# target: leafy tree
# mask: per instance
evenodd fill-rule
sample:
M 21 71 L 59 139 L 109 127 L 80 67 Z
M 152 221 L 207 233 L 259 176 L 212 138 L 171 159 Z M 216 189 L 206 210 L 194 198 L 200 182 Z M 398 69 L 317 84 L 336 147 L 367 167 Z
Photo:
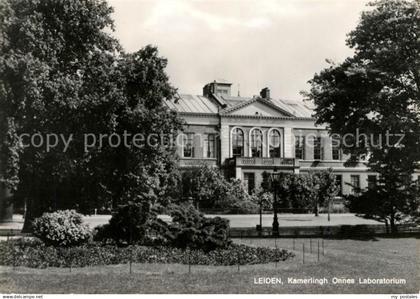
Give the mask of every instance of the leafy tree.
M 391 221 L 391 216 L 394 217 L 394 222 L 400 222 L 408 220 L 409 223 L 418 222 L 419 218 L 418 205 L 420 198 L 420 191 L 418 186 L 414 182 L 408 187 L 410 188 L 404 190 L 404 200 L 394 201 L 393 203 L 397 208 L 397 212 L 390 214 L 389 211 L 390 207 L 389 202 L 385 204 L 383 202 L 384 196 L 388 196 L 383 193 L 384 188 L 378 187 L 371 188 L 359 195 L 350 195 L 346 196 L 346 205 L 352 213 L 362 213 L 369 217 L 385 222 L 387 228 L 387 232 L 389 232 L 389 228 Z
M 269 183 L 268 174 L 263 174 L 262 190 L 263 190 L 262 194 L 269 192 L 274 192 L 275 187 L 277 189 L 278 201 L 278 208 L 282 209 L 305 210 L 310 209 L 314 211 L 316 217 L 319 215 L 319 206 L 325 206 L 337 195 L 338 191 L 335 181 L 335 177 L 330 168 L 329 170 L 325 171 L 310 172 L 306 174 L 280 173 L 276 178 L 276 182 Z M 273 200 L 271 204 L 275 204 Z
M 227 188 L 227 192 L 224 197 L 218 199 L 215 203 L 214 208 L 217 210 L 222 210 L 230 214 L 256 214 L 259 210 L 259 206 L 256 202 L 257 193 L 248 194 L 244 189 L 242 181 L 238 179 L 231 178 L 226 184 Z
M 346 136 L 345 142 L 342 146 L 345 153 L 352 154 L 348 163 L 354 163 L 358 157 L 366 156 L 369 167 L 379 174 L 378 194 L 382 195 L 382 200 L 378 203 L 378 213 L 385 215 L 389 218 L 391 230 L 395 232 L 395 216 L 402 211 L 412 197 L 411 191 L 411 177 L 420 158 L 420 115 L 419 111 L 420 99 L 420 41 L 418 37 L 420 17 L 419 1 L 391 0 L 371 2 L 372 9 L 362 13 L 359 24 L 348 36 L 347 45 L 354 50 L 354 55 L 340 64 L 333 64 L 319 73 L 310 81 L 311 89 L 307 96 L 316 104 L 315 115 L 318 124 L 328 124 L 331 132 Z M 402 134 L 402 140 L 394 134 Z
M 328 220 L 330 220 L 330 205 L 332 200 L 337 196 L 339 192 L 339 188 L 336 183 L 335 176 L 332 169 L 327 169 L 329 170 L 319 172 L 315 174 L 317 176 L 319 185 L 318 189 L 317 200 L 316 214 L 318 214 L 319 209 L 319 205 L 328 207 Z
M 192 199 L 199 208 L 206 209 L 220 209 L 228 212 L 237 213 L 255 213 L 258 209 L 256 204 L 251 200 L 254 198 L 245 191 L 240 180 L 235 179 L 227 180 L 219 169 L 204 164 L 197 168 L 189 171 L 184 171 L 181 177 L 182 183 L 182 196 L 184 199 Z
M 293 175 L 290 181 L 289 196 L 290 205 L 293 209 L 297 209 L 301 211 L 310 209 L 314 211 L 315 215 L 317 215 L 318 207 L 318 195 L 319 189 L 317 177 L 312 174 L 314 173 L 309 173 L 307 174 L 303 174 Z
M 2 112 L 3 140 L 1 165 L 8 165 L 1 178 L 13 192 L 15 197 L 24 198 L 27 204 L 26 227 L 32 219 L 47 210 L 75 207 L 84 212 L 89 212 L 93 206 L 108 205 L 115 207 L 124 201 L 147 197 L 152 192 L 158 200 L 166 200 L 176 181 L 176 168 L 174 147 L 159 143 L 140 147 L 122 144 L 114 147 L 105 142 L 102 146 L 97 144 L 86 151 L 84 147 L 86 134 L 94 134 L 97 138 L 101 134 L 142 134 L 175 135 L 183 123 L 165 106 L 164 101 L 175 97 L 175 89 L 170 85 L 164 70 L 168 62 L 158 55 L 157 49 L 149 46 L 132 54 L 124 53 L 119 44 L 108 32 L 113 29 L 112 10 L 103 0 L 49 1 L 37 1 L 10 0 L 1 2 L 0 11 L 1 40 L 0 49 L 0 108 Z M 23 133 L 44 135 L 52 133 L 73 136 L 71 144 L 65 152 L 62 145 L 51 149 L 28 147 L 23 148 L 16 137 Z
M 183 172 L 182 177 L 183 195 L 184 199 L 193 199 L 197 206 L 204 208 L 210 208 L 214 207 L 215 203 L 222 198 L 224 198 L 229 191 L 228 183 L 222 174 L 219 170 L 204 164 L 195 169 Z

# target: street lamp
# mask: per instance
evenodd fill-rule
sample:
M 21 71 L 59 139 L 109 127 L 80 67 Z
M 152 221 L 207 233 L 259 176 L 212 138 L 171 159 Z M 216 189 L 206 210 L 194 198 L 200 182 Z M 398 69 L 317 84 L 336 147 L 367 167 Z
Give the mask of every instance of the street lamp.
M 279 180 L 281 173 L 277 172 L 277 169 L 275 168 L 273 173 L 270 176 L 271 185 L 273 189 L 274 200 L 273 201 L 273 210 L 274 214 L 272 228 L 272 232 L 273 236 L 278 236 L 279 234 L 279 225 L 277 212 L 278 204 L 277 197 Z
M 256 225 L 256 228 L 259 236 L 263 235 L 262 234 L 262 212 L 263 206 L 262 208 L 263 203 L 263 199 L 264 198 L 260 197 L 259 206 L 259 224 Z

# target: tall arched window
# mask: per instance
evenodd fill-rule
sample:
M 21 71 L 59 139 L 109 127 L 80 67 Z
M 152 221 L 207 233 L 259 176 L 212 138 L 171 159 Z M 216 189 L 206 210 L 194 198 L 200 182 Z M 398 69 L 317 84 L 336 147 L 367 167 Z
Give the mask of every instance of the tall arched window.
M 277 158 L 281 156 L 281 135 L 279 131 L 275 129 L 273 130 L 271 130 L 269 136 L 269 156 L 272 158 Z
M 242 130 L 238 128 L 235 128 L 232 133 L 232 151 L 233 157 L 239 156 L 237 157 L 243 157 L 244 155 L 244 134 Z
M 253 129 L 251 133 L 251 156 L 254 157 L 262 157 L 263 149 L 263 135 L 260 129 Z

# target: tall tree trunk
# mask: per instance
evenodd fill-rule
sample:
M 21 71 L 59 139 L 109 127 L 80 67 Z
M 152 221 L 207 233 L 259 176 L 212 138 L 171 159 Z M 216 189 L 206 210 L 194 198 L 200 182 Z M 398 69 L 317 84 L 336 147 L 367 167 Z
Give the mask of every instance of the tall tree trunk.
M 319 215 L 319 206 L 318 202 L 316 202 L 315 209 L 315 216 L 318 217 Z
M 8 188 L 6 187 L 4 183 L 0 183 L 0 222 L 7 222 L 13 220 L 13 207 L 12 194 Z M 8 125 L 3 113 L 0 113 L 0 178 L 2 178 L 6 170 L 6 166 L 8 158 L 3 148 L 2 149 L 3 143 L 6 139 L 7 135 Z
M 36 179 L 36 175 L 32 172 L 31 180 L 27 180 L 26 184 L 30 184 L 30 186 L 26 186 L 26 196 L 25 198 L 26 210 L 23 228 L 22 227 L 22 232 L 32 232 L 32 221 L 36 218 L 40 216 L 47 210 L 45 200 L 41 194 L 40 189 L 40 182 Z
M 22 231 L 23 232 L 27 233 L 32 232 L 32 221 L 36 218 L 42 216 L 43 212 L 45 212 L 45 207 L 41 207 L 41 202 L 34 197 L 30 198 L 28 198 L 26 203 L 27 207 L 23 226 Z
M 390 218 L 390 223 L 391 233 L 397 233 L 397 227 L 395 223 L 395 217 L 394 213 L 391 213 Z
M 389 225 L 387 217 L 386 219 L 385 217 L 384 222 L 385 222 L 386 234 L 389 234 L 390 233 L 389 229 Z
M 331 219 L 331 200 L 329 200 L 328 203 L 328 216 L 327 220 L 330 221 Z
M 4 184 L 0 184 L 0 222 L 9 222 L 13 220 L 13 206 L 12 195 L 9 189 L 4 186 Z

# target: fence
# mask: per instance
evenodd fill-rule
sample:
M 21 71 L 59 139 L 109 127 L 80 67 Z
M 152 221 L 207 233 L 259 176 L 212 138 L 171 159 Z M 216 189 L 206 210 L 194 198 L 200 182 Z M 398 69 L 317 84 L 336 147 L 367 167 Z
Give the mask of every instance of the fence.
M 290 227 L 279 227 L 279 232 L 278 237 L 292 237 L 296 238 L 305 237 L 343 237 L 374 236 L 387 235 L 388 233 L 385 225 L 341 225 L 337 226 L 318 226 L 316 227 L 312 226 Z M 258 237 L 272 237 L 273 235 L 271 227 L 263 227 L 261 231 L 259 231 L 255 228 L 245 228 L 231 228 L 228 235 L 233 238 Z M 398 234 L 416 235 L 420 234 L 420 226 L 415 227 L 410 225 L 398 225 Z

